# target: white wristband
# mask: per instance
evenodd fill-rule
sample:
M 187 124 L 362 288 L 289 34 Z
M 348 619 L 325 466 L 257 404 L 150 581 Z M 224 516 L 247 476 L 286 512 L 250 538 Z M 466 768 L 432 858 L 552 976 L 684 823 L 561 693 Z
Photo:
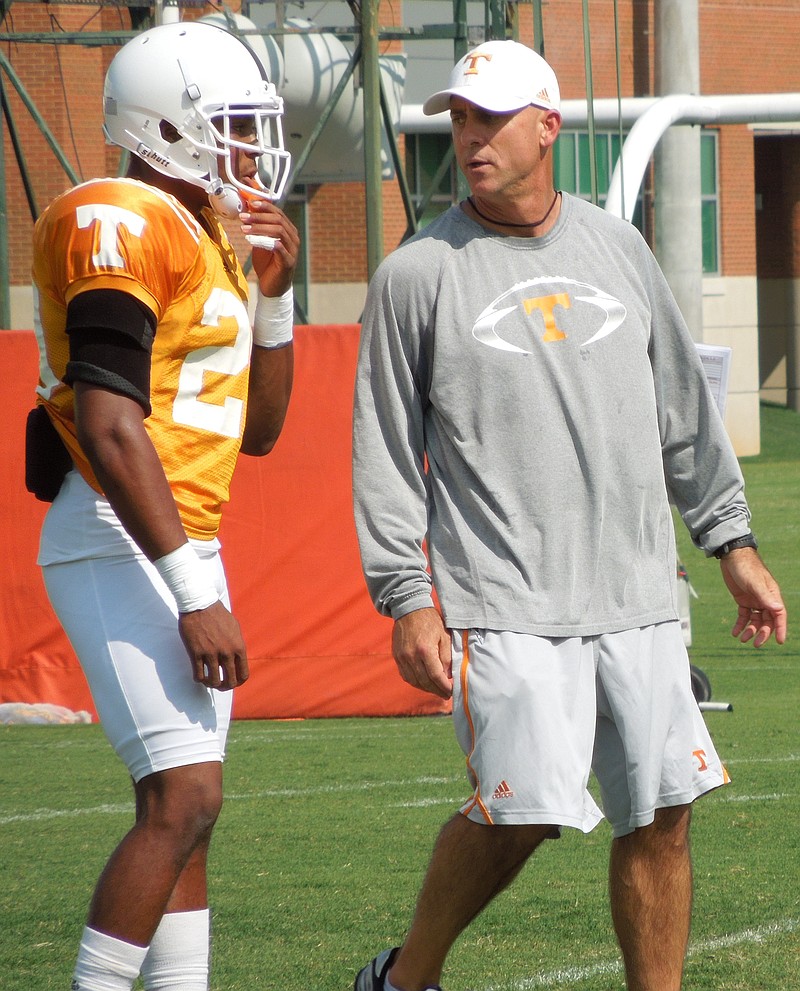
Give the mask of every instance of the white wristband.
M 253 342 L 255 346 L 267 348 L 275 348 L 290 343 L 293 338 L 293 325 L 294 303 L 293 288 L 291 288 L 279 297 L 266 297 L 259 294 L 256 304 L 253 326 Z
M 194 548 L 187 542 L 173 551 L 154 561 L 153 564 L 176 600 L 179 614 L 207 608 L 217 602 L 220 598 L 215 586 Z

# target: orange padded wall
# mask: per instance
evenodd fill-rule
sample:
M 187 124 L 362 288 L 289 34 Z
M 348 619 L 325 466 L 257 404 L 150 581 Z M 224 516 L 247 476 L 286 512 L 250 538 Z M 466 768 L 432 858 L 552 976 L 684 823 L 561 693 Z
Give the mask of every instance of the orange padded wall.
M 236 694 L 236 718 L 284 718 L 437 714 L 449 711 L 449 704 L 411 688 L 400 679 L 390 654 L 391 621 L 378 615 L 367 595 L 360 566 L 351 507 L 351 407 L 359 327 L 351 325 L 296 328 L 294 391 L 283 434 L 272 453 L 264 459 L 240 458 L 220 534 L 234 611 L 244 630 L 252 676 Z M 0 358 L 7 401 L 6 426 L 0 433 L 0 451 L 7 493 L 0 510 L 6 549 L 0 575 L 0 702 L 43 702 L 95 711 L 76 659 L 50 607 L 35 560 L 38 534 L 46 506 L 24 491 L 24 426 L 37 379 L 37 349 L 32 331 L 0 331 Z

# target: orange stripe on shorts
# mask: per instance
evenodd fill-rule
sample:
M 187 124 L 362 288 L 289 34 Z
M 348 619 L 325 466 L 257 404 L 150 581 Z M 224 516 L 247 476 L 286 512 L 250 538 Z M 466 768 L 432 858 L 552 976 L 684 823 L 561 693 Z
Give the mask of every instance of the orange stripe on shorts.
M 464 712 L 469 726 L 472 744 L 466 762 L 470 776 L 476 783 L 472 802 L 464 810 L 465 816 L 477 806 L 488 824 L 494 824 L 491 815 L 482 800 L 479 779 L 471 764 L 471 756 L 474 752 L 475 742 L 474 724 L 469 707 L 469 695 L 467 679 L 467 671 L 470 661 L 468 637 L 469 631 L 465 630 L 462 634 L 462 662 L 460 672 L 460 679 Z

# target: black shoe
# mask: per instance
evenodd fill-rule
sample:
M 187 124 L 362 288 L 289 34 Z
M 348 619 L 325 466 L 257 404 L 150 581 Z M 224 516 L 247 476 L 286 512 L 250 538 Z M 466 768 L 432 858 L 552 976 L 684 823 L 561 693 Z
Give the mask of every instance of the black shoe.
M 366 966 L 356 976 L 353 987 L 353 991 L 385 991 L 385 984 L 387 975 L 393 964 L 400 947 L 395 947 L 384 951 L 379 954 Z M 438 985 L 431 985 L 424 991 L 442 991 Z
M 396 957 L 399 947 L 395 947 L 384 951 L 379 954 L 356 975 L 352 991 L 384 991 L 386 977 Z

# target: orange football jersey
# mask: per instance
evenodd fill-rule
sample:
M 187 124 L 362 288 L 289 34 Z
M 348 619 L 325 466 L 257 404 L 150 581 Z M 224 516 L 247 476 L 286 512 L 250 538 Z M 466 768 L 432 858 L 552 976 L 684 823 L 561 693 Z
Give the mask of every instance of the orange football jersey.
M 156 315 L 157 327 L 152 349 L 150 379 L 152 412 L 144 423 L 161 460 L 188 536 L 208 540 L 216 535 L 240 446 L 246 413 L 252 335 L 247 309 L 247 282 L 223 228 L 209 209 L 206 213 L 213 238 L 175 198 L 141 182 L 128 179 L 101 179 L 84 183 L 59 196 L 42 215 L 35 226 L 33 274 L 35 301 L 35 326 L 40 352 L 40 376 L 37 401 L 45 404 L 80 473 L 95 490 L 102 491 L 76 438 L 73 390 L 62 381 L 70 354 L 65 328 L 67 304 L 80 293 L 96 289 L 116 289 L 135 296 Z

